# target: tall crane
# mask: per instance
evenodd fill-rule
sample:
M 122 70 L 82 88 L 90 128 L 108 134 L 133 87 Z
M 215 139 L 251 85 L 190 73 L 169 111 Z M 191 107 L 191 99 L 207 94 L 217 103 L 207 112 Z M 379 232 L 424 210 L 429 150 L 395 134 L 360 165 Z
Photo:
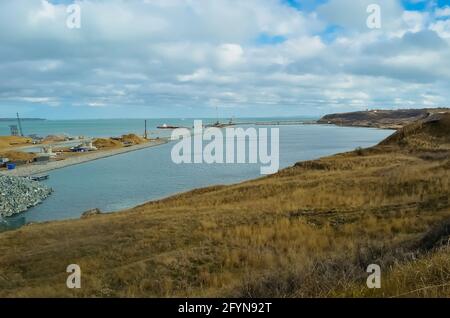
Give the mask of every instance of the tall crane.
M 24 136 L 23 132 L 20 118 L 19 113 L 17 113 L 17 117 L 18 125 L 20 136 L 24 137 L 22 136 Z

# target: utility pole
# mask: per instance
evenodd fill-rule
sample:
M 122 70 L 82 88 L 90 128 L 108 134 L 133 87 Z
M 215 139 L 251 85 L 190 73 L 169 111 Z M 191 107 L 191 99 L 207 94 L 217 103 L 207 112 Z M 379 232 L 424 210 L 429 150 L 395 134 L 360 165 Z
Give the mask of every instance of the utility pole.
M 19 130 L 20 136 L 24 137 L 22 136 L 24 136 L 23 132 L 20 118 L 19 113 L 17 113 L 17 117 Z
M 145 124 L 144 137 L 146 140 L 148 138 L 147 127 L 147 120 L 145 120 Z
M 218 109 L 218 105 L 216 105 L 216 114 L 217 124 L 219 124 L 219 120 Z

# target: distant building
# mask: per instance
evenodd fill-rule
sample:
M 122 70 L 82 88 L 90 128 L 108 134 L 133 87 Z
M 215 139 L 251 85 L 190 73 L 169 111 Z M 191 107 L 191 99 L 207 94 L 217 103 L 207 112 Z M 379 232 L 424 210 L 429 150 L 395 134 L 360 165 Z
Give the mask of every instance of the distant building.
M 9 128 L 10 126 L 11 135 L 14 136 L 19 136 L 19 130 L 17 126 L 18 125 L 10 125 Z
M 55 157 L 56 155 L 56 153 L 54 153 L 52 147 L 42 147 L 41 151 L 38 155 L 38 156 L 43 157 Z
M 50 160 L 50 156 L 41 155 L 43 156 L 39 156 L 34 159 L 35 162 L 39 163 L 48 162 Z
M 92 141 L 88 141 L 84 143 L 84 147 L 88 149 L 90 150 L 88 151 L 93 151 L 98 150 L 97 147 L 94 146 Z
M 32 139 L 32 144 L 38 144 L 42 143 L 42 142 L 44 138 L 39 136 L 36 134 L 32 134 L 28 136 L 28 137 Z
M 95 146 L 94 147 L 92 141 L 88 141 L 75 147 L 70 148 L 71 151 L 74 152 L 86 152 L 98 150 Z

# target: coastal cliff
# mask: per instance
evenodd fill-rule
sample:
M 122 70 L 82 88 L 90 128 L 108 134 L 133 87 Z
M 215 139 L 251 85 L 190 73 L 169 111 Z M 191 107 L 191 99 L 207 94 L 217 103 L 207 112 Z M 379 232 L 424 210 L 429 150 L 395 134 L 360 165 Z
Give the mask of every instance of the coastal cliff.
M 433 109 L 410 109 L 388 110 L 371 110 L 345 113 L 331 114 L 326 115 L 319 120 L 318 123 L 323 124 L 330 124 L 346 126 L 371 127 L 389 129 L 398 129 L 406 125 L 426 118 L 435 114 L 450 112 L 450 108 L 437 108 Z

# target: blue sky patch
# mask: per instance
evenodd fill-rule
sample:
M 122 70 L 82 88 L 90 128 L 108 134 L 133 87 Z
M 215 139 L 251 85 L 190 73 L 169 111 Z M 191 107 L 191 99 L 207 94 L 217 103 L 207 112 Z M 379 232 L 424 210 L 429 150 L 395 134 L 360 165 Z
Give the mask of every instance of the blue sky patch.
M 279 35 L 272 35 L 265 33 L 263 33 L 257 38 L 256 43 L 262 45 L 273 45 L 280 44 L 286 41 L 287 39 L 286 37 Z

